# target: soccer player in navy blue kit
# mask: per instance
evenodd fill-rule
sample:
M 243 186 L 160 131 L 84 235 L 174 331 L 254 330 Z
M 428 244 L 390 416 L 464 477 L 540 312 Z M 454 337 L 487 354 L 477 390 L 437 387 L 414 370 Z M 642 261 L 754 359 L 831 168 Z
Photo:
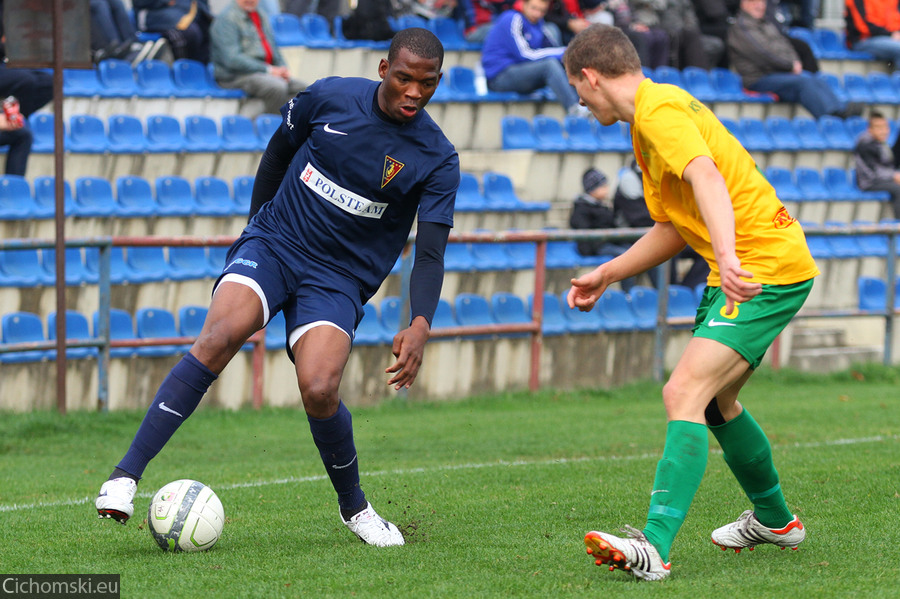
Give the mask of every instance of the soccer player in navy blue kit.
M 350 414 L 337 393 L 364 305 L 376 291 L 396 261 L 418 216 L 415 263 L 410 280 L 411 325 L 394 337 L 392 351 L 397 360 L 385 370 L 392 375 L 387 382 L 396 389 L 411 387 L 418 373 L 443 279 L 443 256 L 449 234 L 459 176 L 459 159 L 452 145 L 424 110 L 441 78 L 443 48 L 439 40 L 425 29 L 412 28 L 397 33 L 379 67 L 380 83 L 359 78 L 327 78 L 316 82 L 282 107 L 283 122 L 270 141 L 259 166 L 253 190 L 250 222 L 229 252 L 226 267 L 216 284 L 207 319 L 195 344 L 163 382 L 125 456 L 102 487 L 95 504 L 99 514 L 124 523 L 132 515 L 135 486 L 148 462 L 158 453 L 241 346 L 280 309 L 286 316 L 289 354 L 295 363 L 299 388 L 312 435 L 337 495 L 342 522 L 364 542 L 379 546 L 403 545 L 404 538 L 396 526 L 377 515 L 361 489 Z

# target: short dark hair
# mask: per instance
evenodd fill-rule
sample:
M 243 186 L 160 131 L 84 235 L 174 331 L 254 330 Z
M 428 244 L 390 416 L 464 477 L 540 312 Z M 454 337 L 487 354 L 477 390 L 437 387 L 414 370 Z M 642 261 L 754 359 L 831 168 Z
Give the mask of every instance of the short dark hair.
M 564 56 L 564 64 L 569 74 L 579 76 L 583 68 L 592 68 L 604 77 L 613 78 L 642 71 L 640 59 L 634 46 L 620 28 L 597 24 L 589 27 L 576 35 L 569 44 Z
M 871 123 L 873 120 L 878 119 L 886 119 L 885 115 L 881 112 L 877 110 L 871 110 L 869 114 L 868 121 Z
M 421 58 L 438 60 L 438 69 L 442 66 L 444 55 L 444 49 L 440 40 L 431 32 L 423 28 L 412 27 L 399 31 L 393 37 L 389 49 L 387 58 L 388 62 L 394 62 L 401 48 L 405 48 L 413 54 Z

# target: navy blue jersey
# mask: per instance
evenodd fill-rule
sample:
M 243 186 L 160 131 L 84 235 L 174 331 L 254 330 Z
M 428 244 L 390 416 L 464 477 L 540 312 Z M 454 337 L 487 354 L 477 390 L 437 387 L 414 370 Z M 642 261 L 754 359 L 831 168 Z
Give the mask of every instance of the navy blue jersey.
M 375 293 L 395 263 L 407 239 L 417 213 L 420 221 L 452 225 L 455 197 L 460 178 L 457 152 L 428 114 L 422 111 L 405 125 L 387 121 L 377 113 L 374 104 L 378 83 L 367 79 L 331 77 L 317 81 L 283 107 L 281 129 L 297 150 L 274 198 L 265 204 L 249 223 L 244 233 L 259 235 L 278 244 L 291 244 L 310 258 L 358 281 L 364 302 Z

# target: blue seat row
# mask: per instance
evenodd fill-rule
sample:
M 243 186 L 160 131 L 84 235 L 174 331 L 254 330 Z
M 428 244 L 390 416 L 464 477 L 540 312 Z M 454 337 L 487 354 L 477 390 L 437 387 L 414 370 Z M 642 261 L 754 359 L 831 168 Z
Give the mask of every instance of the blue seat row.
M 81 97 L 128 98 L 134 97 L 151 98 L 219 98 L 242 99 L 246 95 L 240 90 L 221 88 L 213 78 L 212 67 L 191 59 L 177 59 L 171 65 L 159 60 L 145 60 L 132 67 L 130 62 L 118 59 L 107 59 L 102 61 L 93 69 L 65 69 L 63 73 L 63 92 L 65 96 Z
M 885 279 L 867 276 L 863 276 L 858 279 L 857 287 L 858 291 L 858 310 L 878 312 L 885 311 L 887 306 L 887 283 Z M 895 281 L 894 294 L 894 310 L 900 309 L 900 277 Z
M 890 193 L 883 191 L 863 191 L 857 186 L 855 169 L 844 169 L 836 167 L 826 167 L 821 171 L 806 167 L 798 167 L 792 171 L 783 167 L 771 166 L 766 168 L 765 175 L 781 200 L 785 202 L 820 201 L 886 201 L 890 199 Z
M 836 60 L 874 60 L 873 56 L 869 53 L 850 50 L 847 46 L 844 32 L 827 29 L 807 29 L 799 27 L 789 29 L 789 36 L 801 39 L 809 45 L 815 57 L 823 59 Z
M 829 236 L 807 234 L 807 243 L 813 257 L 819 259 L 836 259 L 885 258 L 888 254 L 889 243 L 886 235 L 871 234 Z M 823 224 L 827 228 L 841 229 L 847 227 L 846 223 L 828 220 Z M 857 220 L 851 223 L 855 226 L 873 225 L 873 222 Z M 801 225 L 805 227 L 814 227 L 818 225 L 801 221 Z M 884 224 L 896 223 L 897 221 L 887 219 L 880 221 Z
M 514 211 L 545 212 L 550 209 L 550 202 L 524 202 L 516 194 L 511 178 L 501 173 L 489 171 L 482 176 L 483 189 L 476 176 L 470 173 L 462 172 L 454 209 L 461 212 L 478 211 L 498 211 L 505 212 Z
M 254 178 L 250 176 L 239 176 L 233 180 L 231 186 L 223 179 L 206 176 L 197 178 L 192 186 L 189 180 L 176 176 L 157 177 L 153 183 L 138 176 L 124 176 L 116 178 L 114 194 L 113 186 L 107 179 L 96 177 L 81 177 L 76 179 L 74 194 L 68 180 L 64 185 L 65 216 L 92 217 L 196 216 L 216 216 L 247 215 L 249 211 Z M 33 194 L 27 179 L 14 175 L 0 175 L 0 220 L 16 220 L 52 218 L 55 213 L 55 178 L 43 176 L 35 178 Z
M 280 115 L 262 114 L 252 120 L 240 115 L 223 116 L 220 123 L 207 116 L 193 115 L 185 117 L 183 125 L 176 117 L 162 114 L 149 116 L 144 124 L 138 117 L 124 114 L 110 115 L 106 122 L 95 116 L 83 114 L 71 116 L 66 128 L 65 149 L 70 152 L 89 153 L 121 153 L 198 152 L 263 151 L 282 120 Z M 32 151 L 39 153 L 52 153 L 54 149 L 54 117 L 52 113 L 34 113 L 28 118 L 34 137 Z

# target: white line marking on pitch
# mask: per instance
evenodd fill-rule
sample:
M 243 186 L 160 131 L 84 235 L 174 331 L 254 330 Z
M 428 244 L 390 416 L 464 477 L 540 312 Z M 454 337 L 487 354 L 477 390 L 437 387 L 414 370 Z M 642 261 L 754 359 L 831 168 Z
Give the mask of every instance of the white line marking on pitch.
M 499 461 L 484 463 L 474 463 L 363 472 L 364 477 L 407 475 L 411 474 L 504 467 L 534 466 L 591 462 L 607 462 L 640 460 L 658 458 L 660 453 L 645 453 L 631 456 L 602 456 L 532 460 Z M 878 436 L 851 439 L 841 439 L 817 442 L 776 445 L 774 449 L 813 449 L 834 446 L 842 446 L 893 441 L 900 439 L 900 435 Z M 214 486 L 217 492 L 231 490 L 297 483 L 316 482 L 328 479 L 327 474 L 301 477 L 292 477 L 263 481 L 258 481 Z M 0 513 L 46 508 L 80 505 L 93 502 L 94 496 L 83 498 L 24 504 L 0 505 Z M 150 498 L 153 493 L 141 492 L 135 497 Z M 711 448 L 711 453 L 720 454 L 721 450 Z

